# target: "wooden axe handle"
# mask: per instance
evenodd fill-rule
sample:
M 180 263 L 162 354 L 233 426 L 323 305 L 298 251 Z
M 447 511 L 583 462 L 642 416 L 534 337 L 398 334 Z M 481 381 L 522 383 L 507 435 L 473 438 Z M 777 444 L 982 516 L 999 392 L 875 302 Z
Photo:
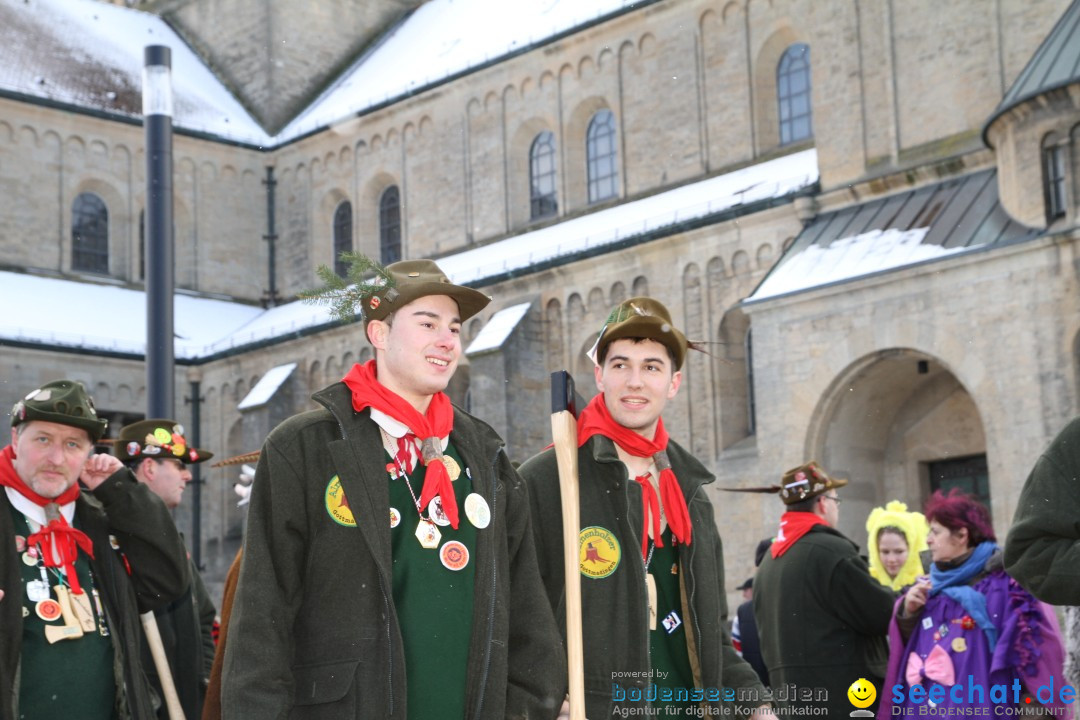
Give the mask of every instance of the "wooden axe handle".
M 176 690 L 155 617 L 152 611 L 141 614 L 140 617 L 155 666 L 161 683 L 170 720 L 185 720 L 183 710 Z
M 572 379 L 564 370 L 552 374 L 552 389 L 553 411 L 551 419 L 554 445 L 559 473 L 564 555 L 564 580 L 570 720 L 585 720 L 584 700 L 582 614 L 579 544 L 580 525 L 577 426 Z

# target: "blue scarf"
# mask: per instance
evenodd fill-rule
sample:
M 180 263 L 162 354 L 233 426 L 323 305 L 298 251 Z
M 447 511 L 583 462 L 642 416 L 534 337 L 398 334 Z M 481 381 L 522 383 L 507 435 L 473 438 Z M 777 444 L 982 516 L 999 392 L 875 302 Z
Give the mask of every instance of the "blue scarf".
M 998 637 L 998 631 L 991 621 L 987 612 L 985 596 L 968 585 L 969 581 L 981 572 L 992 555 L 1000 549 L 993 541 L 984 541 L 977 546 L 965 562 L 956 568 L 942 570 L 935 562 L 931 567 L 931 598 L 940 592 L 959 603 L 983 631 L 987 638 L 991 653 L 994 651 Z

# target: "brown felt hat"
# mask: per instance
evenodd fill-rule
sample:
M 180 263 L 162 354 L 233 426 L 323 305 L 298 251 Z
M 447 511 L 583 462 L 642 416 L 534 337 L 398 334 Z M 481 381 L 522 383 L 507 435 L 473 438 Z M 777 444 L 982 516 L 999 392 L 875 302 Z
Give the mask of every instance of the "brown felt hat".
M 57 380 L 45 384 L 26 395 L 24 399 L 15 404 L 12 410 L 12 427 L 35 420 L 57 423 L 81 428 L 87 432 L 92 442 L 97 442 L 105 432 L 107 427 L 107 420 L 99 418 L 91 398 L 82 383 L 70 380 Z
M 830 489 L 842 487 L 848 484 L 848 479 L 831 477 L 814 460 L 789 470 L 784 473 L 779 493 L 782 500 L 785 504 L 793 504 L 820 495 Z
M 685 335 L 673 325 L 669 311 L 662 303 L 650 297 L 636 297 L 625 301 L 612 310 L 604 324 L 591 355 L 597 361 L 604 353 L 604 349 L 613 341 L 626 338 L 645 338 L 659 342 L 669 349 L 674 359 L 675 371 L 682 368 L 688 345 Z
M 422 297 L 438 295 L 447 295 L 457 302 L 461 320 L 465 321 L 487 306 L 492 298 L 472 288 L 453 284 L 436 263 L 430 260 L 406 260 L 387 265 L 385 269 L 392 281 L 382 283 L 375 292 L 366 294 L 362 297 L 362 309 L 365 325 L 372 320 L 382 320 L 396 310 Z
M 172 419 L 147 419 L 127 425 L 120 429 L 118 437 L 114 442 L 114 455 L 122 461 L 146 459 L 177 459 L 186 464 L 191 464 L 203 462 L 213 457 L 213 453 L 192 447 L 188 443 L 184 436 L 184 427 Z

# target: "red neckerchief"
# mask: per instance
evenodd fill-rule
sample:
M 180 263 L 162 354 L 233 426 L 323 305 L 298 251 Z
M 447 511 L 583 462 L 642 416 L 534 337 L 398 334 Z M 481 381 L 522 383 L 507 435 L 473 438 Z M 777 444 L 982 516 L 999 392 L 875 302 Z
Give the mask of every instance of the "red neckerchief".
M 627 453 L 636 457 L 651 457 L 660 471 L 660 500 L 668 516 L 668 523 L 676 540 L 688 546 L 691 542 L 691 523 L 685 499 L 666 453 L 669 437 L 660 418 L 652 441 L 618 423 L 610 416 L 602 393 L 592 399 L 581 413 L 578 425 L 578 442 L 580 447 L 593 435 L 599 434 L 609 438 Z M 655 493 L 650 482 L 642 482 L 644 525 L 642 540 L 643 558 L 646 554 L 650 514 L 650 506 L 656 503 Z M 654 544 L 658 547 L 664 547 L 659 531 L 658 511 L 654 523 Z
M 794 543 L 807 533 L 816 525 L 829 525 L 824 519 L 814 513 L 789 511 L 782 514 L 778 533 L 770 548 L 771 555 L 774 559 L 779 557 L 792 547 Z
M 27 545 L 36 545 L 46 567 L 63 567 L 71 591 L 76 594 L 83 594 L 74 565 L 80 548 L 92 559 L 93 547 L 90 538 L 81 531 L 70 526 L 59 510 L 59 506 L 75 501 L 80 496 L 80 490 L 77 482 L 56 498 L 50 499 L 39 495 L 20 478 L 13 466 L 15 456 L 14 447 L 9 445 L 0 452 L 0 485 L 10 487 L 37 505 L 44 508 L 51 504 L 57 507 L 57 517 L 27 538 Z
M 453 407 L 445 393 L 439 392 L 434 394 L 425 415 L 421 415 L 410 403 L 377 381 L 375 360 L 371 360 L 364 364 L 355 364 L 343 380 L 352 393 L 352 407 L 358 412 L 367 407 L 376 409 L 407 426 L 414 438 L 422 439 L 422 461 L 427 468 L 420 500 L 421 512 L 436 495 L 442 498 L 443 509 L 453 528 L 457 529 L 459 525 L 458 508 L 452 483 L 443 460 L 441 449 L 441 438 L 449 435 L 453 427 Z

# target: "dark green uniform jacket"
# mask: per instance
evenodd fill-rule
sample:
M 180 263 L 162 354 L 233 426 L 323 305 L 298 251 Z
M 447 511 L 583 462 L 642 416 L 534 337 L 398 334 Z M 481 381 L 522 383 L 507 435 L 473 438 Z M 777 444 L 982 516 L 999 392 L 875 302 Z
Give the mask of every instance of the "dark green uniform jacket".
M 880 698 L 888 657 L 886 637 L 895 598 L 894 594 L 870 575 L 867 562 L 858 553 L 858 546 L 834 528 L 818 524 L 777 559 L 767 552 L 755 576 L 753 601 L 762 652 L 779 705 L 828 706 L 828 718 L 847 717 L 854 708 L 846 697 L 849 686 L 861 677 L 873 682 Z M 794 703 L 786 703 L 780 692 L 789 690 L 794 683 L 798 693 L 826 691 L 827 701 L 806 701 L 796 694 Z
M 406 718 L 406 682 L 424 682 L 424 678 L 405 678 L 401 627 L 393 599 L 388 477 L 380 433 L 368 410 L 355 413 L 347 386 L 339 382 L 313 395 L 325 408 L 292 417 L 273 431 L 264 444 L 251 497 L 240 578 L 233 607 L 223 673 L 223 718 L 286 718 L 369 719 Z M 467 718 L 554 718 L 565 695 L 565 664 L 555 624 L 537 571 L 524 484 L 513 469 L 494 430 L 457 408 L 450 438 L 472 474 L 473 491 L 484 496 L 491 510 L 491 525 L 477 533 L 474 606 L 465 702 Z M 328 482 L 338 476 L 356 526 L 341 525 L 328 515 L 325 496 Z
M 168 605 L 155 611 L 155 616 L 177 693 L 186 718 L 200 719 L 216 648 L 212 637 L 212 625 L 216 616 L 216 611 L 194 562 L 188 561 L 192 582 L 189 590 Z M 160 703 L 157 715 L 161 720 L 168 720 L 168 713 L 160 680 L 147 644 L 144 639 L 141 649 L 144 667 Z
M 639 484 L 629 479 L 626 467 L 619 459 L 613 441 L 597 434 L 578 449 L 581 528 L 600 527 L 616 535 L 620 556 L 618 566 L 606 578 L 581 577 L 585 672 L 586 716 L 592 720 L 611 717 L 619 705 L 612 700 L 613 683 L 644 688 L 650 683 L 650 648 L 645 570 L 641 554 L 642 492 Z M 723 554 L 711 503 L 702 486 L 715 478 L 684 449 L 671 440 L 666 450 L 687 502 L 693 530 L 691 545 L 678 545 L 683 608 L 681 615 L 687 626 L 687 645 L 696 688 L 743 688 L 760 694 L 764 691 L 753 669 L 734 652 L 727 630 Z M 528 486 L 538 558 L 549 600 L 565 635 L 564 568 L 560 495 L 555 453 L 551 448 L 526 462 L 519 470 Z M 757 706 L 760 702 L 741 702 L 741 706 Z M 729 714 L 735 703 L 726 702 Z M 610 560 L 609 548 L 601 553 Z M 706 704 L 722 706 L 724 701 Z
M 1076 418 L 1066 426 L 1036 463 L 1023 488 L 1005 546 L 1005 570 L 1040 600 L 1056 605 L 1080 605 L 1080 418 Z
M 92 540 L 94 553 L 91 565 L 107 616 L 114 653 L 118 714 L 121 719 L 143 720 L 154 716 L 150 689 L 140 661 L 139 645 L 142 634 L 139 614 L 162 607 L 186 591 L 189 581 L 185 551 L 170 514 L 164 503 L 125 468 L 113 474 L 91 493 L 84 491 L 76 502 L 76 524 Z M 11 509 L 6 493 L 0 488 L 0 586 L 6 593 L 0 604 L 0 719 L 11 720 L 17 717 L 20 657 L 23 633 L 22 609 L 26 599 L 21 577 L 21 562 L 15 548 Z M 109 535 L 114 535 L 133 573 L 128 575 L 122 558 L 111 548 Z M 63 678 L 42 678 L 40 682 L 63 682 Z

